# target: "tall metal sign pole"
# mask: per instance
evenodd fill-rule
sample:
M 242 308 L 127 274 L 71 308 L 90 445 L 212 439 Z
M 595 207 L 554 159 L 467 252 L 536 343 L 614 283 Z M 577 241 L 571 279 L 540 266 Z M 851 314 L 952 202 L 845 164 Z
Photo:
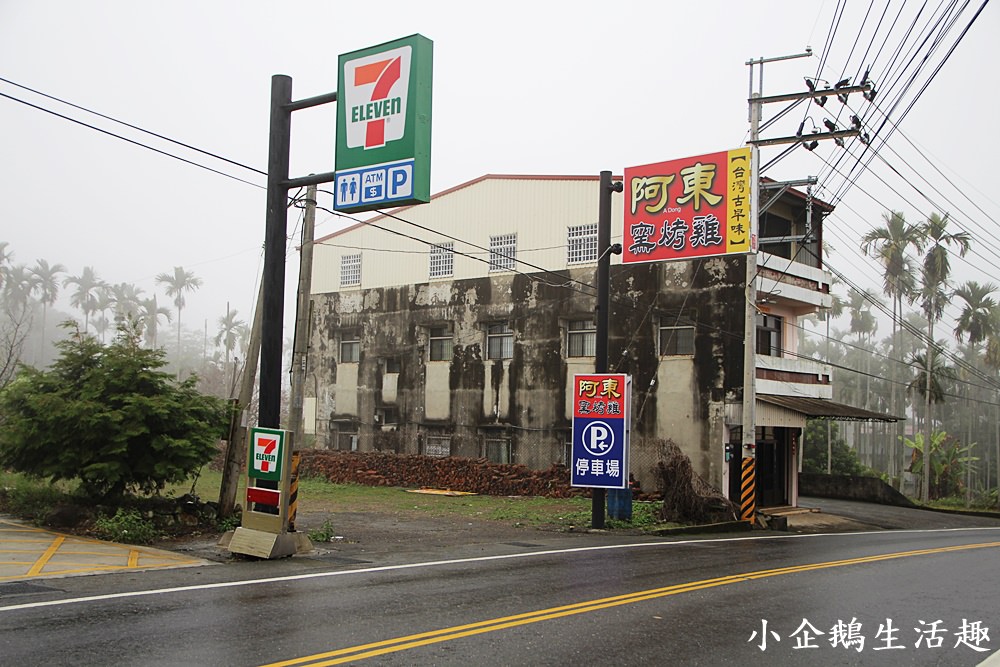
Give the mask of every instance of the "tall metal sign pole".
M 261 339 L 259 408 L 258 422 L 261 427 L 278 428 L 280 424 L 281 379 L 287 222 L 287 201 L 289 189 L 333 181 L 335 177 L 333 171 L 292 180 L 288 178 L 289 167 L 291 115 L 293 111 L 336 101 L 338 93 L 334 92 L 292 103 L 292 79 L 284 75 L 274 75 L 272 79 L 264 261 L 263 278 L 263 305 Z
M 382 206 L 418 203 L 429 200 L 431 72 L 432 42 L 419 34 L 338 57 L 338 79 L 347 102 L 338 105 L 338 130 L 337 171 L 289 179 L 291 115 L 294 111 L 338 101 L 338 91 L 292 102 L 292 78 L 281 74 L 272 77 L 269 138 L 264 267 L 262 275 L 259 416 L 248 454 L 247 504 L 241 527 L 236 530 L 230 543 L 230 551 L 267 558 L 290 555 L 298 549 L 289 517 L 294 511 L 293 487 L 290 483 L 291 455 L 295 432 L 279 430 L 281 418 L 282 354 L 288 194 L 291 189 L 336 181 L 335 208 L 346 211 L 368 210 Z M 300 293 L 300 317 L 305 314 Z
M 601 171 L 599 183 L 598 251 L 596 322 L 595 345 L 595 374 L 608 373 L 608 341 L 610 290 L 611 220 L 611 192 L 621 192 L 623 187 L 621 182 L 612 182 L 611 171 Z M 592 493 L 592 527 L 596 529 L 604 528 L 605 523 L 605 513 L 606 493 L 604 488 L 593 488 Z

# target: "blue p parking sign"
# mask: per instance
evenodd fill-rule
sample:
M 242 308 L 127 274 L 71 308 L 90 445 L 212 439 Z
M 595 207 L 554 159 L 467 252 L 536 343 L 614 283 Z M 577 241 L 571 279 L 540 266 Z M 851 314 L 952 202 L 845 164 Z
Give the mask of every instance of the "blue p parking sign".
M 576 375 L 574 379 L 574 405 L 571 486 L 616 489 L 628 488 L 630 394 L 631 386 L 630 377 L 625 375 Z

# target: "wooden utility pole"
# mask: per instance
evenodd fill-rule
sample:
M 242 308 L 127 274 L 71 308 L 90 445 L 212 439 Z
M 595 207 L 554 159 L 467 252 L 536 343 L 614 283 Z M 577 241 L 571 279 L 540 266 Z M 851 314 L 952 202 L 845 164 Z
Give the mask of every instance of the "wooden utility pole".
M 292 442 L 295 448 L 301 448 L 303 441 L 302 435 L 304 382 L 306 373 L 311 307 L 310 298 L 317 188 L 315 184 L 307 187 L 305 212 L 301 238 L 299 276 L 297 299 L 296 320 L 294 332 L 288 428 L 294 435 Z
M 264 287 L 262 282 L 259 291 L 250 336 L 239 396 L 233 401 L 231 419 L 221 482 L 218 513 L 220 518 L 227 518 L 233 514 L 246 447 L 246 439 L 247 427 L 245 415 L 252 400 L 256 377 L 261 344 L 262 310 Z

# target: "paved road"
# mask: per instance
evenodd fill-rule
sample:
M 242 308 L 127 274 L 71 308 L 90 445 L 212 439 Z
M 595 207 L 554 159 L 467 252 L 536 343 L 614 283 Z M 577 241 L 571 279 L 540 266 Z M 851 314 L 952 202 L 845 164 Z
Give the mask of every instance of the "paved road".
M 952 512 L 947 512 L 826 498 L 800 497 L 799 506 L 820 508 L 823 513 L 845 517 L 880 529 L 939 529 L 973 527 L 1000 527 L 1000 515 L 988 516 L 978 516 Z
M 1000 547 L 999 528 L 971 528 L 937 532 L 901 530 L 829 535 L 756 534 L 712 539 L 627 539 L 606 535 L 548 536 L 535 532 L 528 541 L 438 549 L 401 558 L 390 552 L 368 551 L 368 564 L 300 557 L 273 562 L 245 562 L 219 567 L 61 579 L 57 589 L 0 601 L 0 662 L 19 665 L 259 665 L 263 664 L 494 665 L 647 664 L 976 665 L 1000 646 L 1000 596 L 994 574 Z M 866 638 L 863 650 L 830 643 L 839 626 L 845 642 Z

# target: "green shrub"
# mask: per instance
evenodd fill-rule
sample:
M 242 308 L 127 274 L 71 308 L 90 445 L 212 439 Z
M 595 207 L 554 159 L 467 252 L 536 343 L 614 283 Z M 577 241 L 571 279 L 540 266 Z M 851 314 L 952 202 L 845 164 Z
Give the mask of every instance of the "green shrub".
M 90 497 L 114 498 L 128 492 L 156 492 L 169 483 L 185 480 L 216 454 L 216 443 L 228 424 L 227 405 L 217 398 L 198 393 L 194 376 L 180 382 L 164 370 L 164 351 L 143 349 L 138 332 L 125 326 L 111 345 L 105 346 L 92 337 L 79 333 L 57 344 L 62 352 L 48 371 L 26 367 L 0 394 L 0 411 L 5 425 L 0 431 L 0 466 L 53 481 L 79 479 L 83 492 Z
M 15 481 L 12 486 L 3 486 L 0 490 L 0 510 L 7 513 L 39 523 L 56 507 L 66 502 L 67 494 L 56 486 L 47 482 L 23 478 Z
M 117 542 L 132 544 L 148 544 L 154 541 L 158 535 L 152 522 L 144 518 L 138 511 L 119 508 L 112 518 L 100 517 L 95 523 L 95 531 L 100 538 Z

